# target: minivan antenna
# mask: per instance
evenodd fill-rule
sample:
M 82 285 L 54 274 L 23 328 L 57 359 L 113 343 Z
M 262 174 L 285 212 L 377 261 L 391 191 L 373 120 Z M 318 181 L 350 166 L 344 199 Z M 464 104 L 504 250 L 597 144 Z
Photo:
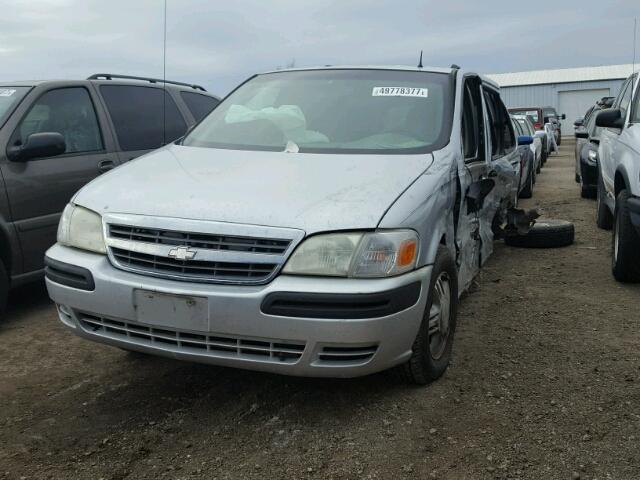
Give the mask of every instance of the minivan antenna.
M 421 49 L 420 53 L 419 62 L 417 68 L 423 68 L 423 52 Z
M 634 20 L 634 26 L 633 47 L 633 51 L 632 74 L 632 98 L 635 91 L 635 89 L 637 85 L 637 77 L 634 77 L 635 73 L 636 54 L 637 24 L 637 17 L 635 17 Z
M 163 20 L 164 24 L 163 29 L 163 88 L 162 92 L 163 96 L 163 112 L 162 116 L 163 120 L 163 141 L 162 146 L 166 145 L 166 79 L 166 54 L 167 32 L 167 0 L 164 0 L 164 11 Z

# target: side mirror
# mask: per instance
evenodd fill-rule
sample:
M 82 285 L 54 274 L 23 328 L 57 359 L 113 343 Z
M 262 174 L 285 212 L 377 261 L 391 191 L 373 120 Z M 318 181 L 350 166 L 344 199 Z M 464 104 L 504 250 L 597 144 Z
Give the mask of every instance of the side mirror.
M 533 137 L 528 135 L 522 135 L 518 137 L 518 144 L 519 146 L 524 145 L 529 145 L 533 143 Z
M 560 119 L 565 120 L 566 118 L 566 114 L 561 114 L 560 117 Z
M 624 125 L 624 120 L 622 117 L 622 111 L 618 108 L 611 108 L 602 110 L 597 114 L 596 121 L 596 126 L 601 127 L 607 128 L 622 129 Z
M 550 117 L 547 116 L 543 117 L 543 122 L 546 123 L 544 124 L 549 123 L 549 118 Z
M 8 147 L 7 154 L 9 160 L 16 162 L 28 161 L 32 159 L 50 157 L 60 155 L 66 151 L 66 145 L 64 137 L 60 133 L 54 132 L 44 132 L 40 133 L 34 133 L 28 136 L 26 141 L 23 145 Z
M 584 118 L 582 117 L 578 117 L 574 122 L 574 126 L 579 127 L 584 125 Z
M 467 203 L 467 209 L 468 213 L 478 212 L 482 208 L 484 200 L 488 194 L 492 191 L 495 185 L 495 181 L 490 178 L 485 178 L 470 185 L 466 195 Z

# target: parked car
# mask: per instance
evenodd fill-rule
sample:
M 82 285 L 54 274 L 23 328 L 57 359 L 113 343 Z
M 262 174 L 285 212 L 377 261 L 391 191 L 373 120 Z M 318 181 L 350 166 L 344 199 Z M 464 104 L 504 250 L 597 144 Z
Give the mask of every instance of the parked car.
M 540 173 L 542 167 L 546 159 L 546 145 L 542 142 L 546 143 L 546 133 L 543 131 L 535 131 L 534 127 L 527 116 L 513 116 L 520 126 L 523 135 L 532 137 L 532 143 L 529 145 L 534 155 L 535 173 Z
M 43 276 L 44 251 L 55 243 L 57 226 L 63 209 L 77 190 L 98 175 L 180 137 L 216 105 L 220 99 L 209 94 L 201 87 L 167 81 L 164 88 L 161 80 L 111 75 L 96 75 L 82 81 L 7 82 L 0 84 L 0 168 L 1 174 L 0 227 L 2 248 L 0 252 L 0 311 L 4 310 L 8 289 Z
M 576 138 L 574 155 L 575 157 L 575 178 L 577 183 L 580 183 L 581 189 L 581 196 L 584 198 L 595 198 L 597 192 L 598 164 L 598 148 L 600 140 L 600 132 L 601 128 L 596 126 L 595 121 L 598 113 L 601 109 L 600 104 L 596 104 L 587 111 L 581 124 L 577 126 L 574 134 Z
M 561 144 L 561 125 L 560 120 L 566 118 L 566 114 L 558 115 L 554 107 L 518 107 L 516 108 L 510 108 L 509 113 L 516 115 L 525 115 L 530 117 L 533 121 L 535 130 L 541 130 L 545 129 L 545 124 L 550 123 L 553 125 L 554 135 L 555 141 L 558 146 Z
M 60 223 L 58 243 L 46 252 L 48 292 L 57 305 L 61 322 L 79 336 L 127 349 L 194 361 L 294 375 L 348 377 L 394 368 L 407 381 L 422 384 L 442 376 L 451 358 L 458 299 L 493 250 L 494 229 L 515 213 L 518 174 L 511 165 L 518 157 L 512 125 L 496 84 L 476 74 L 458 69 L 360 67 L 326 67 L 272 72 L 254 76 L 240 86 L 183 139 L 99 178 L 79 191 L 66 208 Z
M 533 189 L 536 179 L 536 163 L 535 154 L 530 148 L 533 143 L 533 138 L 528 131 L 524 131 L 522 126 L 514 115 L 512 121 L 517 140 L 517 148 L 519 155 L 520 174 L 519 185 L 519 198 L 531 198 L 533 194 Z
M 561 144 L 562 133 L 561 128 L 561 120 L 567 119 L 565 114 L 558 114 L 554 107 L 547 106 L 542 108 L 543 116 L 543 120 L 544 118 L 546 123 L 547 119 L 553 122 L 557 131 L 556 143 L 559 147 Z
M 598 152 L 597 223 L 600 228 L 613 228 L 612 269 L 615 279 L 624 282 L 640 282 L 640 95 L 638 91 L 638 73 L 626 79 L 611 109 L 600 110 L 596 118 L 596 127 L 602 127 Z

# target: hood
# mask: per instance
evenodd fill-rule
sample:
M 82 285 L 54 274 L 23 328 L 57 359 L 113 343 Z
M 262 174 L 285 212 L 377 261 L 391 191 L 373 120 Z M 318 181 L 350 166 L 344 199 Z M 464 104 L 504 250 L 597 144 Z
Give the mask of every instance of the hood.
M 375 228 L 385 212 L 402 192 L 434 162 L 431 154 L 407 155 L 315 154 L 245 151 L 190 147 L 172 145 L 134 160 L 98 178 L 86 186 L 76 196 L 73 202 L 100 213 L 122 213 L 183 218 L 303 229 L 307 233 L 330 230 Z

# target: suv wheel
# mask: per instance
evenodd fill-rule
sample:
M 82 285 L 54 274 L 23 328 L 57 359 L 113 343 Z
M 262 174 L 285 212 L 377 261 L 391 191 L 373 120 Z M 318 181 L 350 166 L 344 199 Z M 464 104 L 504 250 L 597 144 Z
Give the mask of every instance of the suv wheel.
M 604 186 L 601 174 L 599 171 L 598 175 L 597 194 L 597 205 L 596 222 L 598 227 L 602 229 L 609 230 L 613 227 L 613 217 L 611 213 L 604 200 L 606 194 L 605 193 Z
M 618 195 L 616 202 L 615 217 L 613 233 L 612 252 L 612 271 L 616 280 L 623 282 L 640 282 L 640 236 L 631 222 L 630 214 L 627 201 L 629 197 L 627 190 L 622 190 Z
M 458 296 L 457 273 L 455 264 L 448 250 L 444 247 L 440 247 L 438 251 L 432 272 L 427 303 L 420 328 L 412 347 L 413 354 L 406 363 L 395 368 L 394 373 L 407 383 L 424 385 L 438 379 L 446 370 L 450 361 L 456 324 Z

